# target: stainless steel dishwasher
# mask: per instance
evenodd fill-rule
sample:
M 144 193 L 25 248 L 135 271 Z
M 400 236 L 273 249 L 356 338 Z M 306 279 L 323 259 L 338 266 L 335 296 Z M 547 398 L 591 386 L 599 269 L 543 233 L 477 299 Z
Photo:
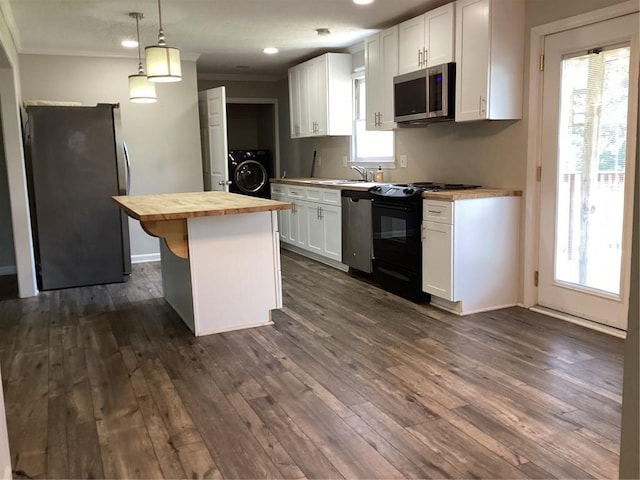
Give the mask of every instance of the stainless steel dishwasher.
M 372 273 L 372 227 L 371 200 L 369 191 L 342 190 L 341 194 L 342 212 L 342 262 L 352 268 L 367 273 Z

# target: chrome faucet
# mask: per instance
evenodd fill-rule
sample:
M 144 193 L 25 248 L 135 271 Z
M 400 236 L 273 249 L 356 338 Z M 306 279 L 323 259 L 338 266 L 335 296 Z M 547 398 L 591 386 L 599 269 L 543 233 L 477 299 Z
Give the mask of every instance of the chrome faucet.
M 367 171 L 365 168 L 358 166 L 351 166 L 351 170 L 352 169 L 358 172 L 361 176 L 363 181 L 367 182 Z

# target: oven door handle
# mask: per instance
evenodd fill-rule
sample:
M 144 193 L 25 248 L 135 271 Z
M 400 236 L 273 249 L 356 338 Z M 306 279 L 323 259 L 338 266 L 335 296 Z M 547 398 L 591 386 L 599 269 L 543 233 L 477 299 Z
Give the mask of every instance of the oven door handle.
M 405 206 L 401 206 L 390 204 L 378 202 L 374 201 L 374 208 L 382 208 L 397 211 L 408 212 L 414 210 L 413 208 Z

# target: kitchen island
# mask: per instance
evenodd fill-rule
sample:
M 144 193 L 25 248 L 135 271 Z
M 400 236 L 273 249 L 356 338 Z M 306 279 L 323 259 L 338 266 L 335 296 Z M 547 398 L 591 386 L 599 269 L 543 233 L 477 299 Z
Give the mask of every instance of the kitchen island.
M 126 196 L 113 196 L 115 200 L 128 215 L 137 220 L 148 234 L 160 238 L 162 276 L 164 297 L 196 336 L 271 324 L 271 310 L 282 307 L 280 259 L 277 211 L 291 209 L 290 203 L 222 192 L 196 192 L 190 193 Z

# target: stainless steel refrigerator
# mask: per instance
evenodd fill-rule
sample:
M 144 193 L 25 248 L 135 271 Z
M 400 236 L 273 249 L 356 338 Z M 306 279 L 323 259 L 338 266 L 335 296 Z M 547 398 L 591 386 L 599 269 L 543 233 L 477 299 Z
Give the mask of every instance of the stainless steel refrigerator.
M 73 106 L 27 106 L 27 121 L 25 127 L 25 157 L 38 283 L 40 290 L 47 290 L 121 282 L 126 280 L 131 271 L 128 221 L 111 197 L 127 194 L 128 162 L 120 131 L 119 105 L 99 104 L 95 107 Z

